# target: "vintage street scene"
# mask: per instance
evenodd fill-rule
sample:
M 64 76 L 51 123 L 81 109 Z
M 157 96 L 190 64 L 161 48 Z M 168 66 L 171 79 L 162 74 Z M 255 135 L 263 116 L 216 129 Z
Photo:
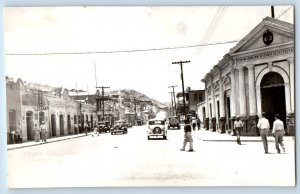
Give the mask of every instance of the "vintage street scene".
M 296 179 L 295 134 L 295 47 L 294 6 L 235 6 L 95 7 L 12 7 L 4 9 L 6 100 L 7 182 L 9 188 L 108 187 L 231 186 L 283 186 L 294 187 Z

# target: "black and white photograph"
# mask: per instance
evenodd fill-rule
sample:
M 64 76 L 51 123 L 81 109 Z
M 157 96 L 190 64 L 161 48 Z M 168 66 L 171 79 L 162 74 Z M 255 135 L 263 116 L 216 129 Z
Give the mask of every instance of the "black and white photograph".
M 294 5 L 221 6 L 81 6 L 49 7 L 5 7 L 3 11 L 4 27 L 4 40 L 7 156 L 7 188 L 140 187 L 194 187 L 217 186 L 253 186 L 296 187 L 295 108 L 295 44 Z

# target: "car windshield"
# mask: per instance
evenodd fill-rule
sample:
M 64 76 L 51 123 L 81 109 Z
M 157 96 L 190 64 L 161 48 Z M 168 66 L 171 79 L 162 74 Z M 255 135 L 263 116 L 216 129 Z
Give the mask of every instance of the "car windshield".
M 149 125 L 164 125 L 165 123 L 165 121 L 163 120 L 152 120 L 154 121 L 149 121 Z

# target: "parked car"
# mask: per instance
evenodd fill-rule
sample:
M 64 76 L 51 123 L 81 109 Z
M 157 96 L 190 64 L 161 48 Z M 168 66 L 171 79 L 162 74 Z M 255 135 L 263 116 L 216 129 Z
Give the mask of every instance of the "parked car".
M 150 137 L 155 137 L 162 136 L 163 139 L 167 139 L 167 134 L 166 123 L 165 119 L 150 119 L 147 124 L 148 129 L 147 134 L 147 135 L 149 141 Z
M 167 120 L 169 121 L 167 123 L 168 129 L 175 128 L 180 129 L 180 125 L 179 120 L 177 116 L 169 116 Z
M 127 129 L 127 125 L 125 120 L 118 120 L 120 121 L 115 121 L 114 125 L 111 129 L 111 135 L 118 133 L 127 134 L 128 130 Z
M 98 129 L 99 133 L 106 132 L 104 133 L 109 133 L 110 131 L 110 127 L 111 129 L 109 122 L 110 121 L 100 121 L 102 122 L 98 122 Z

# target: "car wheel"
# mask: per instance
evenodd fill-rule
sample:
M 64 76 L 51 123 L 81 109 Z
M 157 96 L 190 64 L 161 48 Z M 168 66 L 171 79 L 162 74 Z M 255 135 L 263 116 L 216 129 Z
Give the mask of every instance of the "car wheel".
M 147 136 L 147 139 L 150 140 L 150 136 Z
M 163 135 L 163 139 L 165 140 L 166 139 L 166 135 Z
M 113 135 L 113 132 L 111 132 L 111 135 Z

